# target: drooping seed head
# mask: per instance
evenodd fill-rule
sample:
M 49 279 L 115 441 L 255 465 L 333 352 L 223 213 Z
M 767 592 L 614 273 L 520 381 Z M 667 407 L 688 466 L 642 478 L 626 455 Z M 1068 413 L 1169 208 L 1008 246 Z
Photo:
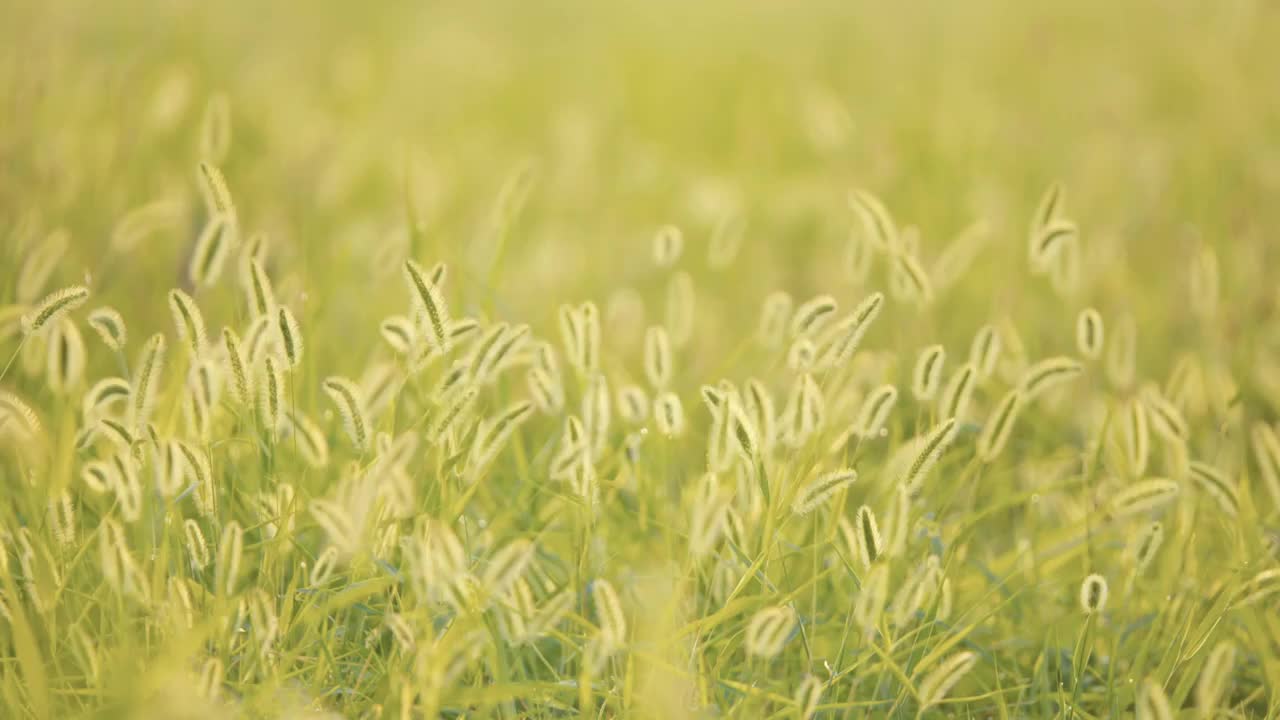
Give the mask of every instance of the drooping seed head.
M 798 337 L 790 346 L 787 357 L 787 367 L 794 372 L 803 373 L 814 369 L 818 352 L 814 341 L 808 337 Z
M 223 216 L 232 227 L 239 225 L 236 209 L 227 183 L 222 170 L 211 162 L 201 161 L 199 165 L 199 174 L 202 181 L 201 188 L 210 216 Z
M 1086 577 L 1082 583 L 1080 593 L 1080 602 L 1085 614 L 1094 614 L 1101 613 L 1105 608 L 1108 597 L 1108 585 L 1104 576 L 1095 573 Z
M 727 211 L 719 218 L 713 228 L 708 244 L 708 266 L 713 270 L 724 270 L 730 266 L 736 258 L 741 249 L 746 233 L 746 221 L 733 211 Z
M 203 569 L 210 564 L 210 557 L 208 545 L 201 527 L 195 519 L 189 518 L 184 521 L 184 534 L 189 557 L 194 567 Z
M 1095 308 L 1087 308 L 1081 311 L 1077 319 L 1076 330 L 1077 347 L 1081 355 L 1089 359 L 1096 359 L 1101 355 L 1104 345 L 1104 327 L 1101 314 Z
M 841 531 L 845 535 L 846 543 L 852 542 L 849 549 L 853 555 L 857 557 L 863 567 L 869 569 L 882 553 L 883 549 L 883 542 L 874 513 L 868 506 L 863 505 L 858 510 L 851 528 L 842 524 Z
M 851 208 L 862 225 L 863 235 L 879 252 L 886 253 L 898 249 L 899 243 L 898 230 L 890 214 L 881 201 L 870 192 L 860 189 L 854 189 L 849 192 L 848 201 Z
M 653 258 L 656 265 L 661 268 L 670 268 L 678 261 L 683 249 L 684 241 L 683 234 L 679 228 L 673 225 L 666 225 L 659 228 L 653 239 Z
M 627 627 L 627 620 L 617 593 L 609 582 L 603 579 L 596 579 L 591 584 L 591 594 L 594 601 L 597 617 L 599 623 L 601 640 L 609 647 L 615 649 L 626 645 Z
M 1017 388 L 1006 393 L 984 426 L 977 445 L 979 457 L 985 462 L 990 463 L 997 458 L 1007 442 L 1023 404 L 1023 396 Z
M 209 287 L 215 285 L 220 278 L 227 259 L 236 240 L 236 228 L 231 220 L 226 215 L 213 215 L 208 218 L 197 238 L 187 269 L 188 276 L 196 287 Z
M 745 630 L 744 643 L 746 651 L 750 655 L 767 659 L 778 655 L 785 646 L 795 628 L 797 620 L 794 612 L 791 608 L 783 606 L 775 606 L 765 608 L 755 613 L 748 622 Z
M 921 449 L 902 479 L 901 485 L 909 492 L 916 492 L 931 470 L 954 440 L 958 423 L 954 417 L 944 421 L 929 431 L 924 440 Z
M 57 394 L 65 394 L 80 386 L 84 376 L 87 355 L 83 338 L 77 326 L 65 316 L 54 325 L 49 333 L 47 348 L 46 378 L 51 389 Z
M 1134 565 L 1136 575 L 1141 575 L 1150 564 L 1158 552 L 1164 538 L 1164 528 L 1161 522 L 1156 521 L 1148 524 L 1135 536 L 1128 553 Z
M 820 679 L 811 674 L 806 674 L 793 694 L 793 700 L 798 708 L 801 720 L 812 720 L 824 691 L 824 684 Z
M 397 354 L 408 355 L 415 345 L 418 338 L 414 324 L 407 317 L 400 315 L 394 315 L 384 319 L 379 327 L 380 334 L 387 343 Z
M 273 441 L 285 425 L 286 411 L 285 381 L 281 362 L 273 355 L 269 355 L 263 360 L 261 381 L 259 385 L 259 416 L 268 435 Z
M 928 305 L 933 300 L 933 286 L 927 273 L 914 254 L 904 250 L 893 254 L 893 259 L 891 279 L 891 286 L 895 291 L 896 297 L 900 300 L 910 302 L 920 306 Z
M 272 316 L 276 305 L 276 300 L 272 283 L 261 260 L 251 257 L 242 265 L 241 283 L 245 290 L 253 317 Z
M 976 386 L 978 373 L 975 365 L 970 361 L 961 366 L 952 374 L 939 399 L 938 410 L 940 417 L 960 420 L 964 419 L 973 391 Z
M 1131 315 L 1124 315 L 1113 328 L 1106 350 L 1106 365 L 1107 375 L 1112 384 L 1121 389 L 1127 388 L 1133 383 L 1136 367 L 1136 357 L 1137 329 L 1136 322 Z
M 994 325 L 986 325 L 980 329 L 974 338 L 971 348 L 969 360 L 976 370 L 979 378 L 984 380 L 990 377 L 994 370 L 999 359 L 1001 350 L 1001 338 L 998 328 Z
M 694 283 L 690 273 L 681 271 L 673 274 L 668 283 L 665 310 L 665 324 L 670 334 L 672 344 L 678 348 L 685 347 L 693 336 L 696 311 L 696 300 Z
M 822 473 L 801 488 L 797 494 L 792 504 L 792 510 L 797 514 L 804 515 L 822 506 L 834 495 L 854 482 L 858 476 L 856 471 L 850 468 Z
M 951 656 L 922 679 L 918 684 L 921 708 L 925 709 L 933 706 L 944 700 L 953 687 L 970 671 L 977 662 L 978 657 L 975 653 L 968 651 L 962 651 Z
M 1233 518 L 1238 514 L 1240 505 L 1238 485 L 1230 479 L 1227 474 L 1211 464 L 1199 461 L 1191 461 L 1188 468 L 1190 476 L 1201 490 L 1214 499 L 1223 512 Z
M 1216 715 L 1231 683 L 1237 654 L 1236 648 L 1231 640 L 1223 640 L 1214 647 L 1201 671 L 1195 690 L 1196 703 L 1202 717 L 1208 718 Z
M 940 386 L 946 353 L 943 345 L 937 344 L 925 348 L 918 357 L 912 374 L 912 393 L 916 400 L 922 402 L 931 401 L 937 393 Z
M 1063 355 L 1042 360 L 1026 370 L 1019 380 L 1019 389 L 1024 402 L 1028 402 L 1056 387 L 1080 376 L 1085 368 L 1078 360 Z
M 449 311 L 442 292 L 430 279 L 424 269 L 410 258 L 404 262 L 404 272 L 420 323 L 424 329 L 424 335 L 430 345 L 439 354 L 447 354 L 452 346 Z
M 882 385 L 874 390 L 864 399 L 855 422 L 855 432 L 864 439 L 874 438 L 880 435 L 890 414 L 895 406 L 898 394 L 897 388 L 892 385 Z
M 157 333 L 152 336 L 144 347 L 135 368 L 135 373 L 132 381 L 133 395 L 131 404 L 132 424 L 137 430 L 145 424 L 153 407 L 163 366 L 166 349 L 165 335 Z
M 644 349 L 644 366 L 646 376 L 651 386 L 656 390 L 664 390 L 671 381 L 672 373 L 672 355 L 670 338 L 665 328 L 661 326 L 652 326 L 646 330 Z
M 794 304 L 791 295 L 783 291 L 776 291 L 767 295 L 764 301 L 756 334 L 757 339 L 763 346 L 773 348 L 779 347 L 785 342 L 787 330 L 790 323 L 791 311 Z
M 1171 703 L 1162 687 L 1156 681 L 1148 679 L 1143 681 L 1138 691 L 1136 701 L 1136 720 L 1174 720 L 1174 716 Z
M 761 447 L 764 452 L 772 450 L 777 438 L 776 413 L 772 396 L 766 386 L 759 380 L 752 378 L 747 383 L 743 397 L 743 405 L 746 412 L 756 430 Z
M 1146 387 L 1140 396 L 1148 411 L 1148 415 L 1153 430 L 1167 442 L 1175 444 L 1181 444 L 1186 442 L 1189 436 L 1189 428 L 1181 412 L 1171 403 L 1155 387 Z
M 1050 272 L 1056 262 L 1060 262 L 1063 256 L 1071 252 L 1078 242 L 1079 229 L 1075 223 L 1064 219 L 1054 219 L 1039 229 L 1032 240 L 1030 261 L 1033 273 L 1040 274 Z
M 1176 499 L 1180 492 L 1180 486 L 1175 481 L 1165 478 L 1150 478 L 1134 484 L 1122 490 L 1113 497 L 1110 505 L 1112 513 L 1118 518 L 1146 512 L 1160 507 Z
M 169 305 L 178 338 L 187 342 L 192 360 L 200 358 L 203 354 L 207 341 L 203 316 L 195 302 L 187 293 L 180 289 L 174 288 L 168 295 Z
M 39 332 L 43 329 L 52 325 L 54 321 L 82 305 L 88 298 L 90 294 L 88 288 L 81 286 L 71 286 L 59 290 L 48 295 L 35 306 L 33 310 L 22 317 L 21 322 L 24 334 L 28 336 Z
M 368 448 L 369 436 L 369 426 L 361 391 L 353 382 L 346 378 L 334 376 L 326 379 L 322 384 L 322 388 L 338 408 L 348 435 L 357 449 L 363 451 Z
M 836 300 L 831 295 L 820 295 L 812 298 L 799 306 L 791 319 L 790 330 L 791 337 L 812 336 L 820 332 L 830 320 L 838 308 Z
M 1140 477 L 1145 473 L 1150 452 L 1150 435 L 1147 408 L 1138 399 L 1132 399 L 1125 404 L 1120 424 L 1125 452 L 1130 471 L 1134 477 Z
M 231 374 L 236 399 L 241 406 L 247 406 L 252 402 L 253 394 L 253 386 L 248 361 L 244 353 L 240 339 L 230 327 L 224 327 L 222 333 L 226 359 Z
M 107 347 L 114 351 L 121 351 L 127 343 L 127 330 L 125 322 L 119 313 L 111 307 L 104 306 L 93 310 L 87 315 L 87 322 L 95 331 Z
M 884 304 L 884 294 L 876 292 L 872 294 L 856 307 L 852 313 L 823 334 L 821 357 L 826 367 L 841 367 L 853 356 L 860 344 L 863 337 L 879 314 Z
M 629 385 L 619 389 L 617 395 L 617 403 L 620 415 L 625 422 L 634 425 L 641 425 L 647 420 L 649 409 L 648 398 L 642 387 L 635 385 Z
M 490 559 L 482 577 L 482 584 L 493 596 L 502 596 L 520 580 L 533 560 L 536 549 L 530 539 L 518 538 L 494 553 Z
M 677 437 L 683 434 L 685 427 L 685 419 L 682 404 L 678 396 L 671 392 L 664 392 L 655 399 L 654 408 L 655 423 L 659 432 L 668 437 Z
M 304 345 L 301 330 L 292 312 L 287 306 L 281 305 L 278 310 L 277 325 L 281 346 L 284 352 L 284 357 L 287 361 L 289 368 L 296 369 L 300 366 Z
M 215 567 L 216 588 L 218 593 L 227 596 L 235 595 L 239 583 L 244 547 L 244 532 L 238 521 L 232 520 L 225 525 L 219 541 Z

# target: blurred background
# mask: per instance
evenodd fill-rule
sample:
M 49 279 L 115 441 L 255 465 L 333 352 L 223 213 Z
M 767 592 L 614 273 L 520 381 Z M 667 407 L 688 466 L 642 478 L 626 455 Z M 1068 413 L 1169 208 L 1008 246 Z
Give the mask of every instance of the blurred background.
M 1202 242 L 1218 249 L 1226 331 L 1273 318 L 1280 187 L 1280 6 L 1273 2 L 918 2 L 905 9 L 864 2 L 200 3 L 181 0 L 40 3 L 5 0 L 0 9 L 0 258 L 15 263 L 54 233 L 69 245 L 56 282 L 89 281 L 132 322 L 166 323 L 160 292 L 183 283 L 187 257 L 204 221 L 195 163 L 211 153 L 226 173 L 245 231 L 266 231 L 280 290 L 302 311 L 321 354 L 345 351 L 353 338 L 378 338 L 372 318 L 399 309 L 407 299 L 396 271 L 403 256 L 451 262 L 455 304 L 552 330 L 556 303 L 590 297 L 623 314 L 645 311 L 633 300 L 660 298 L 664 285 L 648 260 L 654 229 L 667 222 L 683 228 L 687 242 L 685 265 L 699 288 L 698 326 L 710 345 L 751 325 L 768 291 L 833 292 L 846 306 L 886 281 L 878 269 L 864 279 L 847 273 L 848 189 L 861 186 L 880 196 L 901 225 L 918 228 L 919 254 L 927 266 L 965 229 L 984 222 L 969 281 L 941 290 L 941 311 L 880 331 L 967 339 L 987 314 L 1013 316 L 1031 349 L 1070 345 L 1071 314 L 1057 308 L 1089 305 L 1138 318 L 1144 347 L 1197 332 L 1184 313 L 1189 261 Z M 1038 198 L 1054 180 L 1066 187 L 1066 214 L 1082 227 L 1081 279 L 1066 297 L 1011 267 L 1025 263 L 1027 225 Z M 172 212 L 154 233 L 113 243 L 113 231 L 128 211 L 160 200 Z M 743 249 L 725 268 L 705 262 L 716 227 L 742 231 Z M 967 308 L 964 322 L 948 322 L 947 306 Z M 1144 349 L 1144 365 L 1168 361 Z M 1032 322 L 1049 311 L 1062 322 Z

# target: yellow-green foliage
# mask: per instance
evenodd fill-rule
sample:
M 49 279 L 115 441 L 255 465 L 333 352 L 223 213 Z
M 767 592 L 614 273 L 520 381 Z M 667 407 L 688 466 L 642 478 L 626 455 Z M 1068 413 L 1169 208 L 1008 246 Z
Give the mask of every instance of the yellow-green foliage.
M 1280 81 L 1280 8 L 1273 2 L 725 2 L 269 3 L 126 0 L 112 3 L 0 1 L 0 718 L 340 717 L 375 718 L 1280 718 Z

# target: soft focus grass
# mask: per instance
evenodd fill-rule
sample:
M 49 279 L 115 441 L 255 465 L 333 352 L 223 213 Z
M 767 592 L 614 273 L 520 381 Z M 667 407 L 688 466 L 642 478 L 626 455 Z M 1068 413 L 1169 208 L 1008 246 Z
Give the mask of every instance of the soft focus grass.
M 6 717 L 352 716 L 359 717 L 798 717 L 794 693 L 808 673 L 823 683 L 817 717 L 1127 717 L 1144 681 L 1160 686 L 1185 717 L 1275 717 L 1280 711 L 1280 632 L 1274 595 L 1248 607 L 1232 602 L 1246 580 L 1277 565 L 1278 512 L 1250 443 L 1253 428 L 1280 415 L 1280 238 L 1279 10 L 1270 2 L 1007 3 L 983 1 L 888 8 L 832 3 L 365 3 L 5 2 L 0 7 L 0 328 L 1 387 L 30 403 L 43 424 L 39 441 L 19 439 L 13 414 L 0 427 L 0 526 L 5 556 L 0 629 L 0 704 Z M 559 412 L 528 419 L 474 486 L 462 481 L 443 441 L 422 432 L 445 361 L 413 374 L 378 334 L 381 320 L 410 308 L 403 259 L 449 265 L 446 291 L 453 317 L 526 324 L 558 350 L 571 414 L 579 414 L 585 382 L 566 365 L 556 315 L 561 303 L 597 302 L 603 319 L 601 367 L 612 388 L 644 383 L 643 329 L 667 322 L 668 282 L 685 271 L 695 284 L 694 334 L 675 354 L 674 385 L 690 424 L 678 439 L 628 426 L 614 411 L 593 511 L 548 473 L 565 428 Z M 216 341 L 224 325 L 244 335 L 251 316 L 232 261 L 215 287 L 192 289 L 187 262 L 208 215 L 197 184 L 204 107 L 218 93 L 229 101 L 231 140 L 223 168 L 245 232 L 268 234 L 267 273 L 303 328 L 306 355 L 289 380 L 289 403 L 321 426 L 332 451 L 326 468 L 304 465 L 289 439 L 265 441 L 252 411 L 223 398 L 208 438 L 191 436 L 181 410 L 187 360 L 165 300 L 171 287 L 191 290 Z M 745 525 L 707 557 L 691 558 L 687 540 L 712 422 L 699 388 L 761 378 L 781 410 L 793 379 L 784 348 L 763 348 L 753 338 L 764 297 L 779 289 L 800 301 L 829 292 L 845 314 L 875 290 L 891 295 L 850 367 L 821 377 L 827 412 L 821 436 L 764 462 L 773 495 L 760 508 L 732 470 L 719 478 Z M 145 602 L 108 582 L 100 560 L 104 518 L 121 519 L 117 503 L 82 484 L 82 466 L 112 452 L 108 442 L 77 452 L 83 390 L 123 369 L 84 321 L 98 305 L 117 307 L 129 325 L 128 366 L 153 332 L 167 333 L 168 360 L 153 421 L 162 436 L 188 439 L 207 453 L 216 475 L 217 513 L 156 492 L 148 464 L 143 517 L 124 525 L 131 554 L 150 590 Z M 946 571 L 954 606 L 863 631 L 850 617 L 867 574 L 836 531 L 865 502 L 887 526 L 895 487 L 894 452 L 942 418 L 910 395 L 911 366 L 924 346 L 944 344 L 949 377 L 984 324 L 1015 328 L 1026 357 L 1007 352 L 912 506 L 908 548 L 889 559 L 889 601 L 929 555 Z M 401 539 L 419 535 L 429 519 L 450 528 L 464 546 L 468 572 L 481 578 L 496 550 L 521 537 L 539 548 L 528 577 L 540 606 L 561 591 L 574 598 L 567 615 L 534 644 L 512 644 L 495 610 L 458 609 L 429 596 Z M 1174 477 L 1184 490 L 1175 503 L 1131 519 L 1110 516 L 1109 498 L 1133 481 L 1116 433 L 1124 406 L 1147 381 L 1169 394 L 1191 425 L 1185 455 L 1218 468 L 1240 489 L 1239 513 L 1230 516 L 1187 475 L 1174 445 L 1154 438 L 1147 476 Z M 1137 328 L 1136 382 L 1115 384 L 1096 360 L 1070 385 L 1028 405 L 996 462 L 977 462 L 974 446 L 991 410 L 1028 362 L 1076 353 L 1076 314 L 1092 305 L 1112 332 L 1130 317 Z M 916 254 L 927 270 L 973 222 L 986 223 L 972 263 L 924 309 L 895 298 L 882 260 L 863 278 L 850 274 L 847 246 L 865 235 L 846 199 L 852 187 L 868 189 L 919 236 Z M 53 392 L 37 341 L 21 342 L 18 308 L 71 283 L 88 285 L 94 297 L 72 316 L 89 349 L 85 379 L 69 392 Z M 376 431 L 418 438 L 417 452 L 395 469 L 353 449 L 320 382 L 335 373 L 359 380 L 379 364 L 392 369 L 398 391 L 373 419 Z M 352 500 L 397 472 L 410 479 L 396 517 L 371 512 L 363 537 L 324 587 L 312 587 L 308 573 L 333 538 L 309 510 L 316 499 Z M 1039 198 L 1054 181 L 1066 188 L 1065 216 L 1080 225 L 1080 281 L 1064 291 L 1028 269 L 1026 231 Z M 212 546 L 232 520 L 247 530 L 239 586 L 228 594 L 188 558 L 183 519 L 196 518 Z M 886 435 L 828 454 L 870 389 L 887 382 L 900 389 Z M 584 659 L 601 626 L 594 581 L 617 588 L 629 625 L 626 645 L 593 672 Z M 794 517 L 783 500 L 815 471 L 853 464 L 861 477 L 818 512 Z M 749 656 L 743 634 L 756 611 L 780 604 L 794 610 L 799 626 L 776 658 Z M 172 222 L 126 252 L 110 241 L 129 210 L 162 199 L 179 208 Z M 941 706 L 921 711 L 918 690 L 927 671 L 961 650 L 978 658 Z M 63 229 L 70 240 L 37 298 L 18 298 L 20 272 Z M 525 357 L 482 393 L 477 419 L 527 397 Z M 1130 588 L 1126 545 L 1157 518 L 1167 531 L 1160 554 Z M 745 222 L 745 243 L 726 269 L 707 263 L 709 238 L 725 216 Z M 684 229 L 685 251 L 674 271 L 654 266 L 650 239 L 667 222 Z M 1223 691 L 1205 708 L 1203 666 L 1223 642 L 1237 650 Z M 1217 256 L 1216 306 L 1207 313 L 1191 279 L 1206 247 Z M 1110 580 L 1108 608 L 1089 617 L 1079 607 L 1079 583 L 1092 572 Z M 58 540 L 47 507 L 67 489 L 75 510 L 74 539 Z M 288 506 L 264 509 L 259 498 L 287 482 L 297 494 Z M 475 650 L 450 683 L 436 682 L 456 650 Z M 193 621 L 183 619 L 170 579 L 191 589 Z M 265 647 L 262 606 L 277 617 L 278 633 Z M 413 647 L 387 629 L 402 617 Z M 219 682 L 201 681 L 212 660 L 222 668 Z

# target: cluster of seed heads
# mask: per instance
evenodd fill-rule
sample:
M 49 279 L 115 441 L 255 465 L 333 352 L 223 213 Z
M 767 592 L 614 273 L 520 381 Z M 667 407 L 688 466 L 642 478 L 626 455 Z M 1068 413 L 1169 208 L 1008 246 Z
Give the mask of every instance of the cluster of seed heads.
M 1170 545 L 1189 546 L 1197 516 L 1227 525 L 1280 507 L 1280 443 L 1274 424 L 1256 419 L 1247 432 L 1248 459 L 1213 451 L 1198 395 L 1231 411 L 1236 390 L 1191 356 L 1164 386 L 1137 374 L 1137 324 L 1119 309 L 1079 308 L 1072 331 L 1036 360 L 1009 318 L 997 317 L 894 353 L 891 336 L 936 306 L 980 248 L 975 229 L 931 263 L 919 229 L 899 226 L 884 202 L 865 189 L 850 192 L 851 275 L 864 286 L 881 259 L 885 291 L 763 292 L 738 360 L 707 364 L 699 284 L 684 265 L 697 236 L 666 224 L 652 234 L 652 267 L 661 299 L 625 342 L 622 309 L 640 296 L 566 302 L 521 322 L 488 317 L 446 264 L 399 258 L 400 304 L 387 318 L 369 318 L 375 357 L 354 370 L 347 339 L 315 336 L 324 320 L 288 282 L 265 234 L 241 235 L 242 215 L 220 166 L 229 139 L 225 99 L 213 99 L 205 115 L 197 175 L 204 213 L 183 284 L 167 292 L 168 329 L 137 322 L 132 339 L 121 312 L 104 304 L 79 313 L 97 292 L 76 284 L 41 296 L 67 240 L 56 236 L 24 257 L 8 334 L 18 356 L 36 355 L 0 391 L 5 477 L 41 490 L 37 514 L 6 514 L 3 603 L 6 618 L 23 602 L 47 621 L 71 595 L 58 574 L 86 542 L 97 544 L 95 573 L 115 599 L 146 617 L 171 617 L 189 634 L 210 614 L 195 686 L 203 698 L 221 697 L 230 677 L 250 678 L 293 661 L 282 647 L 328 623 L 341 602 L 381 604 L 367 646 L 392 642 L 388 657 L 405 664 L 402 706 L 427 712 L 470 684 L 499 682 L 500 656 L 576 668 L 583 692 L 649 657 L 637 611 L 655 612 L 641 582 L 606 563 L 609 520 L 632 511 L 677 554 L 695 601 L 668 603 L 690 617 L 683 634 L 762 669 L 836 653 L 854 664 L 823 679 L 808 670 L 771 702 L 789 701 L 802 719 L 817 716 L 848 673 L 887 672 L 911 688 L 899 697 L 923 713 L 944 704 L 959 685 L 990 694 L 993 674 L 974 630 L 996 614 L 986 582 L 1043 552 L 1058 566 L 1083 557 L 1103 565 L 1080 582 L 1077 599 L 1091 629 L 1109 627 L 1159 574 Z M 1034 211 L 1028 238 L 1029 270 L 1068 297 L 1085 240 L 1055 184 Z M 988 517 L 1017 512 L 1001 495 L 1046 502 L 1069 522 L 1057 543 L 989 557 L 974 537 Z M 1226 638 L 1213 645 L 1194 685 L 1194 704 L 1210 715 L 1230 699 L 1245 650 Z M 175 223 L 171 206 L 154 202 L 129 211 L 113 229 L 112 244 L 123 252 Z M 727 272 L 750 243 L 744 217 L 727 211 L 707 237 L 709 269 Z M 1235 611 L 1271 605 L 1280 594 L 1280 571 L 1268 564 L 1220 591 Z M 1218 309 L 1217 259 L 1207 248 L 1192 263 L 1194 311 L 1207 319 Z M 1169 684 L 1152 674 L 1132 691 L 1139 717 L 1172 718 Z M 506 187 L 494 222 L 507 228 L 520 210 L 529 180 L 522 174 Z M 893 644 L 917 632 L 940 638 L 937 650 L 903 664 Z M 307 599 L 299 609 L 268 581 L 275 572 Z M 845 618 L 814 611 L 819 593 L 843 602 Z M 92 641 L 81 643 L 88 678 L 102 672 Z M 216 293 L 229 284 L 236 311 L 226 312 Z M 1126 578 L 1112 602 L 1107 576 Z M 792 577 L 794 554 L 809 574 Z

